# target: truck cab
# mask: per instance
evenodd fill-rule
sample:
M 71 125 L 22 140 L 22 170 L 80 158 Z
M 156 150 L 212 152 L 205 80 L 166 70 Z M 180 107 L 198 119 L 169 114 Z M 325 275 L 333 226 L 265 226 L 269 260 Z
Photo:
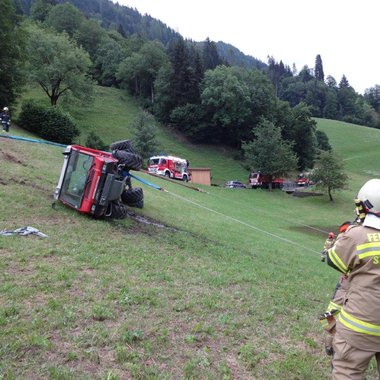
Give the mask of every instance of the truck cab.
M 121 175 L 118 170 L 118 160 L 113 157 L 111 153 L 104 152 L 76 145 L 68 145 L 63 153 L 65 157 L 60 176 L 54 195 L 55 199 L 60 201 L 66 205 L 82 213 L 91 214 L 96 217 L 106 216 L 110 203 L 118 201 L 126 185 L 126 176 Z

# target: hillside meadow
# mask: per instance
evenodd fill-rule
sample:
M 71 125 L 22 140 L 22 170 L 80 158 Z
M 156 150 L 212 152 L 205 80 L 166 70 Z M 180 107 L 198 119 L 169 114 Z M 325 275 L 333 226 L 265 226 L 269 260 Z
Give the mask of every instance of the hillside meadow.
M 330 359 L 324 354 L 323 337 L 318 317 L 326 307 L 340 274 L 320 263 L 320 252 L 328 231 L 337 231 L 338 224 L 354 217 L 353 199 L 358 188 L 368 179 L 379 175 L 378 154 L 380 131 L 327 120 L 317 120 L 319 128 L 327 133 L 331 144 L 343 159 L 350 178 L 349 188 L 334 195 L 335 201 L 329 202 L 327 195 L 298 198 L 281 191 L 226 189 L 221 186 L 203 187 L 198 191 L 139 172 L 132 174 L 164 188 L 161 192 L 133 178 L 132 185 L 144 188 L 144 209 L 130 209 L 126 220 L 94 220 L 58 203 L 52 208 L 54 190 L 61 170 L 63 148 L 0 138 L 0 230 L 32 226 L 49 236 L 0 236 L 0 379 L 328 379 L 330 375 Z M 95 130 L 107 143 L 130 137 L 129 124 L 138 110 L 132 99 L 118 90 L 97 88 L 97 97 L 91 109 L 76 109 L 75 115 L 84 131 Z M 191 145 L 159 125 L 159 141 L 171 153 L 187 157 L 193 166 L 211 167 L 215 185 L 230 179 L 246 180 L 247 173 L 229 149 Z M 32 136 L 12 125 L 11 134 Z M 375 379 L 375 366 L 371 365 L 367 379 Z

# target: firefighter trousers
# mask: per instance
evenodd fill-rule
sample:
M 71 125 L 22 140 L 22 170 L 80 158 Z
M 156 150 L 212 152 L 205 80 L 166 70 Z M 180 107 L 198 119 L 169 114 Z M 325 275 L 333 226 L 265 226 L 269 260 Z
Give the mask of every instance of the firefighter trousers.
M 351 346 L 347 343 L 343 336 L 337 333 L 334 338 L 334 355 L 332 364 L 333 368 L 332 376 L 333 380 L 363 380 L 370 361 L 374 357 L 376 357 L 378 374 L 378 380 L 380 380 L 380 352 L 364 351 Z

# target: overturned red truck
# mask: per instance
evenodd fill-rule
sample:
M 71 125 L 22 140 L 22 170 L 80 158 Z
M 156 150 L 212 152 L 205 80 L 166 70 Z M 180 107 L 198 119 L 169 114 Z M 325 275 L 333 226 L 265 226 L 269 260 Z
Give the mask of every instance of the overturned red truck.
M 54 195 L 55 199 L 83 214 L 88 214 L 96 218 L 111 218 L 120 219 L 126 217 L 127 213 L 126 205 L 139 208 L 143 208 L 143 188 L 132 188 L 129 170 L 140 170 L 142 163 L 142 158 L 133 151 L 129 140 L 111 143 L 111 152 L 106 152 L 77 145 L 68 145 L 64 152 L 64 161 L 58 183 Z

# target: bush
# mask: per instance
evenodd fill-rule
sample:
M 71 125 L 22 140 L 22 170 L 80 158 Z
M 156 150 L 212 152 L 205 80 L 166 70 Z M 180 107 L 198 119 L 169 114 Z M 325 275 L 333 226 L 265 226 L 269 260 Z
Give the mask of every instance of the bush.
M 18 121 L 19 126 L 24 129 L 36 134 L 37 135 L 42 138 L 53 142 L 65 144 L 72 144 L 75 137 L 79 136 L 79 132 L 72 119 L 55 108 L 38 105 L 32 101 L 28 101 L 23 103 L 21 112 Z
M 87 147 L 99 150 L 106 151 L 108 150 L 108 147 L 100 137 L 95 132 L 91 131 L 88 135 L 85 145 Z

